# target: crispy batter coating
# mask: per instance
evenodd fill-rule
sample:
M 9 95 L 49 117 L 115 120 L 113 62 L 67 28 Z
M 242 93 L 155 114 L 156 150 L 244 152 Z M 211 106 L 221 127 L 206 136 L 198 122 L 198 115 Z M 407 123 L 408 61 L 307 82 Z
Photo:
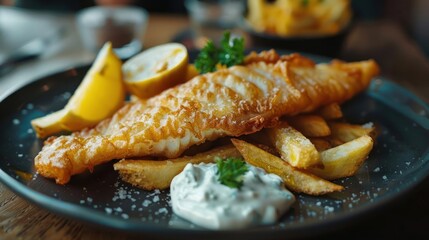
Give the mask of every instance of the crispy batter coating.
M 76 132 L 70 135 L 49 138 L 35 160 L 36 170 L 43 176 L 55 179 L 58 184 L 66 184 L 72 175 L 80 173 L 97 165 L 115 159 L 148 156 L 177 157 L 191 146 L 226 136 L 237 136 L 253 133 L 263 128 L 276 125 L 282 115 L 294 115 L 306 111 L 310 111 L 320 106 L 336 102 L 340 103 L 350 98 L 367 87 L 372 77 L 379 73 L 377 65 L 373 60 L 354 63 L 344 63 L 337 61 L 330 64 L 315 64 L 310 60 L 297 54 L 282 56 L 267 52 L 247 58 L 245 66 L 235 66 L 207 74 L 198 76 L 186 83 L 167 90 L 159 95 L 145 101 L 141 100 L 128 103 L 112 117 L 101 122 L 94 128 Z

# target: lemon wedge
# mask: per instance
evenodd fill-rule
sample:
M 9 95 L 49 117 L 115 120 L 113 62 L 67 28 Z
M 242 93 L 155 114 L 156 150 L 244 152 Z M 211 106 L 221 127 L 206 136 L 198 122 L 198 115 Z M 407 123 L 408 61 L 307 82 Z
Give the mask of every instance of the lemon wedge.
M 124 74 L 124 81 L 129 91 L 140 98 L 146 99 L 158 94 L 166 89 L 186 81 L 188 70 L 188 53 L 186 48 L 184 45 L 177 43 L 168 43 L 151 48 L 150 48 L 138 54 L 125 62 L 122 67 L 122 70 Z
M 122 69 L 121 71 L 122 62 L 113 51 L 111 43 L 107 42 L 103 47 L 98 54 L 95 61 L 74 93 L 64 108 L 58 111 L 37 119 L 32 120 L 31 123 L 38 137 L 43 138 L 62 131 L 75 131 L 92 126 L 104 119 L 110 116 L 123 105 L 125 97 L 125 87 L 122 80 Z

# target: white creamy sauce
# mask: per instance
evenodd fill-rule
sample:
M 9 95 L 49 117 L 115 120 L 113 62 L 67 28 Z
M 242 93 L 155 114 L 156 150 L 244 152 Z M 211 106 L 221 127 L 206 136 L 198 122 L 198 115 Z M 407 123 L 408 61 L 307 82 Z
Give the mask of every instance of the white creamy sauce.
M 248 170 L 244 176 L 243 186 L 239 189 L 235 188 L 231 188 L 222 184 L 218 180 L 217 169 L 217 165 L 212 163 L 194 165 L 189 163 L 180 174 L 175 177 L 172 182 L 170 188 L 171 193 L 172 207 L 175 214 L 197 225 L 211 229 L 238 229 L 256 225 L 275 223 L 289 208 L 295 200 L 294 194 L 285 189 L 282 179 L 276 175 L 272 174 L 268 174 L 262 169 L 248 165 Z

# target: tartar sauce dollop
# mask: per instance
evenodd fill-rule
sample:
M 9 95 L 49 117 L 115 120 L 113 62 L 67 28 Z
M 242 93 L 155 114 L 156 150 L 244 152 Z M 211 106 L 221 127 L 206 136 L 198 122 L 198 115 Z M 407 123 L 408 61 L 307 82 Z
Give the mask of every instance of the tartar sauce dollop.
M 285 188 L 282 179 L 276 175 L 266 173 L 263 169 L 248 165 L 248 170 L 244 176 L 243 185 L 239 188 L 233 188 L 223 185 L 218 181 L 217 170 L 217 165 L 212 163 L 207 164 L 203 163 L 197 165 L 188 163 L 182 172 L 173 179 L 170 187 L 173 213 L 197 225 L 211 229 L 238 229 L 256 225 L 267 224 L 272 224 L 289 209 L 295 200 L 294 195 Z

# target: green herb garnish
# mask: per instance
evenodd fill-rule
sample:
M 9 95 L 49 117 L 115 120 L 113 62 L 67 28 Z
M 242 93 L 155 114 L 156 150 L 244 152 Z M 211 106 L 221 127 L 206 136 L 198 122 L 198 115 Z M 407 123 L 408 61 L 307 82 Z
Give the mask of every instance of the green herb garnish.
M 228 158 L 224 160 L 219 158 L 215 158 L 218 169 L 218 179 L 220 182 L 222 184 L 232 188 L 240 188 L 243 184 L 243 178 L 245 173 L 249 170 L 246 164 L 242 159 L 232 158 Z
M 222 40 L 221 41 L 221 47 L 219 55 L 219 62 L 229 67 L 234 65 L 238 65 L 244 62 L 244 39 L 242 38 L 234 38 L 231 42 L 230 36 L 230 32 L 225 32 Z
M 195 66 L 200 73 L 203 73 L 212 72 L 216 70 L 216 65 L 218 62 L 218 50 L 217 48 L 211 40 L 209 40 L 204 47 L 200 52 L 195 62 Z
M 241 64 L 244 60 L 244 38 L 234 38 L 231 42 L 231 36 L 230 32 L 225 32 L 221 41 L 221 47 L 216 47 L 212 41 L 208 41 L 206 45 L 202 48 L 195 62 L 195 66 L 200 73 L 212 72 L 216 70 L 216 65 L 219 63 L 224 65 L 228 67 Z

